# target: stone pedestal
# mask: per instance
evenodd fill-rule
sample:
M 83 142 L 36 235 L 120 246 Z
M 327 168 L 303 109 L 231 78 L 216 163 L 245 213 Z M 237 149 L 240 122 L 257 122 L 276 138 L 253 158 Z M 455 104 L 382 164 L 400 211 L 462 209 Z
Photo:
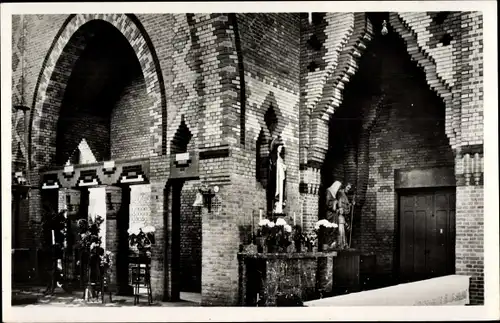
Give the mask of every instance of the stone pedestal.
M 357 292 L 360 290 L 360 258 L 361 254 L 358 250 L 349 249 L 347 250 L 339 250 L 336 258 L 333 264 L 334 287 L 333 288 L 335 294 L 343 294 Z
M 252 254 L 238 253 L 240 275 L 239 298 L 239 304 L 245 306 L 276 306 L 277 298 L 281 295 L 298 295 L 302 301 L 318 298 L 320 292 L 331 291 L 333 283 L 333 262 L 338 252 L 282 253 L 264 253 Z

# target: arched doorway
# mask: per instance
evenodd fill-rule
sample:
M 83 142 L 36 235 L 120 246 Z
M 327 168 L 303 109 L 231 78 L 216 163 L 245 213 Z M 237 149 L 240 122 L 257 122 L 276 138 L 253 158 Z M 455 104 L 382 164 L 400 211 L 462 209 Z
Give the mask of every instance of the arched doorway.
M 32 149 L 34 153 L 33 169 L 38 170 L 44 166 L 61 168 L 67 163 L 78 166 L 111 160 L 116 161 L 127 161 L 148 158 L 152 155 L 152 143 L 158 132 L 150 126 L 155 117 L 151 117 L 151 112 L 162 107 L 158 79 L 152 70 L 155 66 L 146 42 L 138 27 L 132 24 L 125 15 L 79 15 L 70 17 L 68 24 L 64 26 L 47 57 L 49 61 L 43 73 L 51 72 L 49 79 L 43 79 L 38 89 L 32 128 Z M 81 192 L 72 195 L 77 196 L 78 212 L 69 214 L 74 221 L 94 215 L 105 217 L 103 245 L 116 256 L 116 269 L 112 274 L 112 283 L 119 284 L 121 294 L 129 291 L 127 230 L 132 223 L 139 222 L 149 225 L 149 213 L 151 193 L 148 182 L 133 186 L 129 183 L 118 186 L 103 186 L 98 181 L 81 187 L 70 187 Z M 58 210 L 67 205 L 68 188 L 56 190 L 43 190 L 40 197 L 44 204 L 53 204 L 50 209 Z M 75 264 L 79 262 L 72 258 L 69 263 Z M 32 205 L 36 210 L 36 199 Z M 51 58 L 55 61 L 52 65 Z
M 325 160 L 322 173 L 323 184 L 326 188 L 335 180 L 352 183 L 357 189 L 357 207 L 354 214 L 353 231 L 353 247 L 376 255 L 376 266 L 371 273 L 377 275 L 373 280 L 387 284 L 454 273 L 455 182 L 454 173 L 454 155 L 445 131 L 445 103 L 428 85 L 424 71 L 408 55 L 406 44 L 390 27 L 387 35 L 377 34 L 367 48 L 359 62 L 359 68 L 346 87 L 342 104 L 332 117 L 330 123 L 329 152 Z

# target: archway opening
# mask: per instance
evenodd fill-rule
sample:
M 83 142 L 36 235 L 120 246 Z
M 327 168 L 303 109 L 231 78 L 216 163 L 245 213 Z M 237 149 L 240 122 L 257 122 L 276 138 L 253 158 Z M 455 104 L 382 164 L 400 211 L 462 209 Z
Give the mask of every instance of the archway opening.
M 186 178 L 171 179 L 169 183 L 169 192 L 167 198 L 172 207 L 167 212 L 169 218 L 166 223 L 171 222 L 171 246 L 166 249 L 166 257 L 171 273 L 171 286 L 168 298 L 172 301 L 182 300 L 197 303 L 201 303 L 202 269 L 202 211 L 200 206 L 194 203 L 202 183 L 199 178 Z M 171 156 L 192 152 L 196 143 L 193 139 L 193 135 L 182 114 L 181 121 L 173 138 L 170 143 L 170 152 Z
M 72 164 L 85 164 L 111 160 L 133 159 L 149 156 L 150 140 L 149 125 L 150 121 L 149 110 L 151 103 L 141 65 L 132 46 L 124 35 L 110 23 L 103 20 L 91 20 L 79 28 L 72 36 L 64 48 L 56 63 L 47 92 L 48 98 L 44 104 L 42 124 L 47 127 L 43 144 L 49 144 L 50 158 L 46 162 L 60 167 L 69 161 Z M 119 293 L 126 294 L 130 292 L 128 276 L 129 258 L 132 254 L 128 247 L 127 231 L 131 224 L 138 223 L 148 225 L 150 202 L 150 184 L 144 184 L 131 187 L 82 187 L 80 196 L 89 196 L 88 200 L 80 198 L 79 205 L 80 212 L 70 219 L 74 222 L 81 218 L 101 216 L 106 220 L 101 227 L 104 248 L 114 253 L 117 259 L 116 266 L 111 273 L 111 286 L 120 286 Z M 115 201 L 120 205 L 119 216 L 113 216 L 116 211 L 110 210 L 110 200 Z M 59 208 L 63 203 L 65 195 L 63 190 L 59 190 Z
M 455 196 L 440 194 L 441 184 L 437 178 L 432 178 L 426 183 L 412 183 L 402 189 L 398 182 L 398 172 L 420 171 L 427 172 L 453 169 L 454 159 L 452 150 L 445 132 L 445 106 L 443 100 L 429 88 L 424 71 L 409 57 L 405 43 L 396 32 L 391 30 L 386 36 L 377 35 L 368 47 L 359 63 L 359 70 L 346 87 L 342 105 L 330 120 L 329 149 L 322 172 L 322 181 L 325 188 L 337 180 L 355 185 L 357 205 L 354 211 L 351 246 L 365 253 L 373 253 L 376 257 L 375 265 L 368 270 L 378 278 L 370 277 L 370 281 L 377 281 L 384 285 L 398 283 L 403 270 L 410 276 L 429 277 L 450 273 L 454 247 L 454 207 L 451 202 Z M 440 219 L 431 211 L 427 212 L 424 219 L 418 220 L 418 207 L 401 215 L 400 200 L 410 186 L 419 195 L 425 196 L 428 209 L 435 208 L 438 199 L 447 201 Z M 432 267 L 440 256 L 447 259 L 441 268 Z M 409 226 L 411 222 L 411 239 L 404 241 L 409 235 L 402 226 Z M 422 269 L 416 259 L 422 259 L 430 265 Z M 402 256 L 413 260 L 402 266 Z M 428 199 L 425 190 L 434 191 Z M 413 201 L 418 205 L 419 198 L 415 197 Z M 434 245 L 429 248 L 422 245 L 423 240 L 427 246 Z
M 57 125 L 56 154 L 56 164 L 60 165 L 66 163 L 70 158 L 72 163 L 79 164 L 82 151 L 78 147 L 84 139 L 96 161 L 147 156 L 148 152 L 148 131 L 145 131 L 147 123 L 149 101 L 146 91 L 146 86 L 140 64 L 133 49 L 125 37 L 110 23 L 94 19 L 82 26 L 72 37 L 62 54 L 55 71 L 69 76 L 62 100 Z M 70 63 L 74 55 L 79 55 L 72 67 Z

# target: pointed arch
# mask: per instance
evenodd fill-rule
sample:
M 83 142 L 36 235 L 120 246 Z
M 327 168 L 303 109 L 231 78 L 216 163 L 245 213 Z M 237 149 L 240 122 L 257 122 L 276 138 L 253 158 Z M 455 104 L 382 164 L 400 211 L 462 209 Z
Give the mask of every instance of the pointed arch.
M 181 118 L 181 122 L 171 142 L 170 149 L 170 155 L 187 152 L 187 148 L 193 136 L 189 128 L 186 124 L 183 115 Z
M 136 16 L 129 14 L 73 14 L 68 17 L 59 30 L 44 60 L 35 88 L 35 93 L 32 104 L 29 132 L 30 139 L 28 153 L 31 169 L 50 165 L 55 155 L 55 145 L 51 145 L 55 139 L 54 123 L 57 123 L 57 118 L 61 104 L 61 93 L 64 93 L 69 77 L 63 70 L 59 64 L 64 59 L 66 68 L 74 66 L 79 56 L 69 55 L 65 52 L 70 41 L 84 24 L 94 20 L 101 20 L 107 22 L 116 28 L 127 40 L 134 51 L 140 64 L 145 81 L 147 93 L 152 103 L 149 109 L 149 114 L 153 119 L 149 128 L 150 142 L 150 155 L 159 155 L 165 153 L 165 148 L 166 98 L 162 75 L 158 59 L 153 45 L 146 31 Z M 81 34 L 77 46 L 80 50 L 85 47 L 85 38 Z M 51 119 L 46 117 L 52 115 Z

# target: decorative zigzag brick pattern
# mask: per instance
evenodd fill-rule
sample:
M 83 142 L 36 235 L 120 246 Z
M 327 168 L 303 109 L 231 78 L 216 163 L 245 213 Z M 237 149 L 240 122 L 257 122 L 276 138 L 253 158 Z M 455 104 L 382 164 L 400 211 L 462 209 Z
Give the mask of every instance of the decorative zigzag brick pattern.
M 481 12 L 462 12 L 461 14 L 461 74 L 459 78 L 461 81 L 461 109 L 458 115 L 460 119 L 461 141 L 461 145 L 482 145 L 484 140 L 483 135 L 483 122 L 484 118 L 483 113 L 484 109 L 483 104 L 483 98 L 484 94 L 483 87 L 483 72 L 484 68 L 483 61 L 483 18 Z
M 198 55 L 197 48 L 200 46 L 197 38 L 193 39 L 191 35 L 196 34 L 196 27 L 189 24 L 189 20 L 185 14 L 176 14 L 173 17 L 172 61 L 172 81 L 171 85 L 173 92 L 170 96 L 169 104 L 177 108 L 171 109 L 167 115 L 166 151 L 171 152 L 173 147 L 171 147 L 175 134 L 178 130 L 182 120 L 189 129 L 193 137 L 192 141 L 195 142 L 198 138 L 198 111 L 197 106 L 199 98 L 196 88 L 197 74 L 194 58 Z
M 22 16 L 13 16 L 12 19 L 12 105 L 23 105 L 24 96 L 23 89 L 24 85 L 23 72 L 25 57 L 25 42 L 26 40 L 24 35 L 25 31 L 24 22 Z M 24 112 L 13 109 L 12 112 L 12 154 L 13 162 L 20 165 L 15 167 L 23 168 L 27 154 L 26 145 L 24 142 Z
M 310 130 L 310 146 L 313 148 L 308 150 L 308 160 L 322 163 L 326 154 L 328 147 L 328 121 L 330 117 L 340 105 L 343 99 L 342 92 L 345 86 L 356 72 L 358 68 L 358 60 L 361 56 L 362 52 L 366 49 L 366 45 L 371 39 L 371 25 L 364 13 L 355 13 L 353 29 L 348 41 L 340 53 L 337 66 L 334 71 L 327 80 L 323 89 L 321 98 L 311 115 Z
M 308 149 L 312 144 L 309 138 L 314 138 L 310 133 L 311 114 L 320 100 L 326 83 L 329 78 L 335 70 L 338 64 L 338 58 L 353 31 L 354 25 L 354 13 L 326 13 L 322 20 L 323 23 L 318 26 L 311 26 L 305 17 L 302 19 L 301 24 L 303 30 L 301 42 L 303 60 L 301 72 L 306 77 L 301 77 L 301 86 L 302 90 L 301 101 L 301 128 L 300 132 L 301 138 L 301 149 L 300 153 L 301 163 L 307 163 L 308 155 Z M 324 52 L 318 53 L 308 46 L 310 39 L 320 33 L 323 34 L 322 45 L 325 49 Z M 313 71 L 309 71 L 309 65 L 317 59 L 318 54 L 324 54 L 321 58 L 325 63 L 325 68 Z
M 266 205 L 265 189 L 256 179 L 256 142 L 262 130 L 265 138 L 270 140 L 265 115 L 271 106 L 277 119 L 276 133 L 283 137 L 286 147 L 288 214 L 304 219 L 304 229 L 310 230 L 320 214 L 321 168 L 328 146 L 329 119 L 343 103 L 343 90 L 358 70 L 359 60 L 375 33 L 380 37 L 364 13 L 314 13 L 312 25 L 307 20 L 307 14 L 249 13 L 232 15 L 217 14 L 136 14 L 143 27 L 139 28 L 132 16 L 119 14 L 45 15 L 26 15 L 26 42 L 24 96 L 21 101 L 21 26 L 19 17 L 13 18 L 13 105 L 23 101 L 31 107 L 32 129 L 31 165 L 34 169 L 32 182 L 36 185 L 39 168 L 50 165 L 56 148 L 54 128 L 65 87 L 74 64 L 86 43 L 80 27 L 94 19 L 107 21 L 121 32 L 133 48 L 140 63 L 147 90 L 147 140 L 145 144 L 150 170 L 150 182 L 141 207 L 149 209 L 147 221 L 156 227 L 159 247 L 153 250 L 152 277 L 153 292 L 156 299 L 163 298 L 172 284 L 169 265 L 168 232 L 172 228 L 164 216 L 171 213 L 171 195 L 164 194 L 169 172 L 171 145 L 183 118 L 192 136 L 186 149 L 209 156 L 199 161 L 200 182 L 219 186 L 216 211 L 201 215 L 203 305 L 234 305 L 237 301 L 238 270 L 235 255 L 242 240 L 239 228 L 258 218 L 258 209 Z M 482 15 L 475 12 L 452 12 L 448 13 L 391 13 L 389 17 L 390 30 L 402 38 L 411 57 L 425 73 L 426 80 L 419 89 L 430 87 L 444 101 L 446 110 L 446 135 L 439 133 L 440 142 L 436 141 L 436 129 L 417 122 L 393 124 L 389 113 L 424 115 L 424 109 L 410 110 L 411 102 L 370 102 L 370 108 L 362 113 L 364 120 L 358 152 L 352 147 L 344 161 L 344 172 L 363 192 L 363 231 L 355 238 L 367 245 L 378 246 L 383 270 L 390 270 L 394 229 L 394 191 L 391 167 L 435 166 L 436 159 L 452 156 L 452 152 L 441 153 L 449 141 L 456 153 L 455 170 L 457 181 L 457 273 L 471 275 L 471 302 L 482 303 L 483 288 L 483 213 L 482 196 L 484 154 L 482 150 L 483 108 Z M 22 240 L 40 241 L 41 195 L 39 189 L 30 192 L 28 219 L 21 226 L 31 233 L 22 234 Z M 14 163 L 23 162 L 23 124 L 22 111 L 12 117 Z M 394 153 L 392 136 L 403 132 L 410 139 L 397 143 L 404 152 Z M 185 206 L 188 210 L 197 182 L 186 185 Z M 114 220 L 108 220 L 110 245 L 113 249 Z M 137 147 L 125 148 L 123 152 L 128 159 Z M 24 242 L 23 247 L 36 247 L 36 242 Z M 360 169 L 357 174 L 352 165 L 357 163 Z M 119 191 L 111 198 L 120 201 Z M 153 45 L 156 55 L 149 51 Z
M 423 68 L 426 74 L 427 81 L 431 89 L 437 92 L 439 96 L 443 98 L 446 108 L 446 133 L 450 141 L 452 148 L 457 148 L 457 142 L 458 120 L 454 116 L 453 112 L 451 86 L 455 83 L 452 78 L 453 73 L 452 70 L 453 62 L 449 62 L 453 56 L 445 53 L 450 51 L 451 45 L 446 46 L 433 49 L 429 48 L 428 42 L 430 38 L 429 28 L 432 20 L 430 16 L 426 13 L 390 13 L 390 24 L 406 42 L 409 55 L 416 61 L 419 66 Z M 438 62 L 434 56 L 434 53 L 438 58 Z

